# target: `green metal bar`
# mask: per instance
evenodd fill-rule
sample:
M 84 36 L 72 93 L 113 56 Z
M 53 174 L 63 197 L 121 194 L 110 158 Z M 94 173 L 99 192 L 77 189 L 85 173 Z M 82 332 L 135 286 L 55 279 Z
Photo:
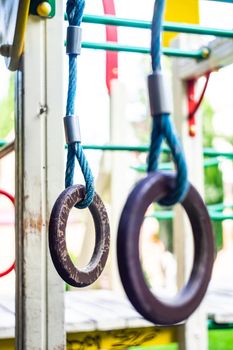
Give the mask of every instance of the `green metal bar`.
M 166 220 L 170 220 L 174 219 L 175 215 L 173 211 L 171 210 L 163 210 L 159 211 L 155 211 L 149 215 L 145 217 L 148 218 L 155 218 L 160 221 Z
M 102 50 L 113 51 L 123 52 L 149 54 L 150 52 L 150 48 L 123 45 L 110 42 L 102 43 L 86 42 L 82 42 L 82 47 L 86 49 Z M 176 57 L 190 58 L 197 59 L 203 59 L 208 57 L 210 53 L 210 52 L 207 48 L 203 48 L 199 50 L 193 51 L 189 51 L 177 49 L 167 48 L 163 48 L 162 53 L 167 56 Z
M 212 220 L 215 221 L 233 220 L 233 214 L 223 214 L 218 212 L 210 211 L 209 210 L 209 214 Z
M 171 209 L 171 211 L 164 210 L 162 211 L 156 211 L 146 217 L 153 217 L 159 220 L 170 220 L 174 218 L 174 213 Z M 231 215 L 226 215 L 221 213 L 210 211 L 209 210 L 209 214 L 212 221 L 220 221 L 229 220 L 233 220 L 233 214 Z
M 171 162 L 164 162 L 159 165 L 159 170 L 174 170 L 174 164 Z M 215 166 L 219 164 L 219 160 L 217 159 L 208 159 L 204 161 L 204 168 L 209 168 L 207 167 Z M 138 172 L 143 173 L 147 172 L 147 165 L 145 164 L 137 166 L 135 166 L 130 167 Z
M 83 148 L 89 150 L 96 150 L 109 151 L 134 152 L 138 152 L 145 153 L 149 151 L 149 146 L 147 145 L 136 146 L 122 145 L 94 145 L 90 144 L 88 145 L 83 145 Z M 222 157 L 230 159 L 233 159 L 233 153 L 231 152 L 220 152 L 213 150 L 215 149 L 208 148 L 204 148 L 203 153 L 204 156 L 213 157 Z M 0 147 L 2 147 L 6 145 L 8 143 L 4 140 L 0 140 Z M 170 150 L 165 147 L 161 150 L 165 153 L 170 153 Z
M 151 22 L 147 21 L 139 20 L 128 19 L 120 18 L 113 16 L 104 16 L 90 15 L 88 14 L 83 16 L 83 22 L 87 23 L 109 25 L 126 27 L 142 29 L 151 29 Z
M 210 1 L 221 2 L 225 3 L 229 3 L 233 4 L 233 0 L 208 0 Z
M 172 162 L 165 162 L 160 164 L 159 165 L 159 170 L 167 171 L 174 170 L 174 166 Z M 138 166 L 131 166 L 131 169 L 136 170 L 138 172 L 143 173 L 147 172 L 147 165 L 143 165 L 145 164 Z
M 227 208 L 232 209 L 233 209 L 233 204 L 228 204 L 221 203 L 217 204 L 209 205 L 208 208 L 210 211 L 219 212 L 220 210 L 220 212 Z
M 220 152 L 213 150 L 215 149 L 209 148 L 205 148 L 204 151 L 204 156 L 215 157 L 220 156 L 226 158 L 233 159 L 233 152 Z
M 89 150 L 93 150 L 112 151 L 117 151 L 142 152 L 148 152 L 149 148 L 148 145 L 138 146 L 119 145 L 83 145 L 83 148 Z
M 113 151 L 118 151 L 141 152 L 141 153 L 150 151 L 149 150 L 149 146 L 147 145 L 132 146 L 126 145 L 93 145 L 89 144 L 91 145 L 84 145 L 83 148 L 88 150 L 92 150 Z M 222 157 L 226 158 L 233 159 L 233 152 L 220 152 L 213 150 L 215 149 L 208 148 L 204 148 L 203 153 L 204 156 L 213 157 Z M 170 153 L 170 150 L 165 147 L 161 150 L 165 153 Z
M 219 160 L 216 158 L 212 158 L 214 159 L 205 159 L 204 162 L 204 168 L 209 168 L 207 167 L 215 166 L 219 164 Z
M 0 147 L 2 147 L 6 145 L 8 143 L 4 140 L 0 140 Z
M 208 329 L 210 330 L 225 329 L 233 329 L 233 323 L 229 323 L 223 324 L 216 323 L 212 320 L 208 320 Z
M 203 27 L 196 25 L 191 25 L 169 22 L 165 22 L 163 25 L 163 31 L 170 32 L 186 33 L 190 34 L 207 35 L 211 35 L 221 37 L 229 38 L 233 38 L 233 30 L 218 29 L 214 28 Z M 147 21 L 121 18 L 110 16 L 105 16 L 87 15 L 89 14 L 83 16 L 83 22 L 95 24 L 111 25 L 118 26 L 134 28 L 145 29 L 151 29 L 151 22 Z

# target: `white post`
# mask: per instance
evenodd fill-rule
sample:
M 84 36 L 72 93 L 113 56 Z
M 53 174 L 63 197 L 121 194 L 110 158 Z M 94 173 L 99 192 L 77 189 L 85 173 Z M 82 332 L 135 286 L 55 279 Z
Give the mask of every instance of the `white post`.
M 189 174 L 190 181 L 198 190 L 201 195 L 203 195 L 203 160 L 202 137 L 201 118 L 197 118 L 197 135 L 193 138 L 189 137 L 188 130 L 187 115 L 188 115 L 186 91 L 186 85 L 185 81 L 180 79 L 180 69 L 179 60 L 173 59 L 173 86 L 174 108 L 175 123 L 185 151 Z M 177 260 L 178 272 L 178 287 L 182 287 L 189 277 L 193 261 L 193 243 L 190 225 L 188 222 L 183 210 L 178 206 L 175 210 L 174 231 L 174 248 Z M 179 350 L 208 350 L 207 324 L 206 315 L 201 306 L 187 321 L 184 325 L 180 327 L 179 338 Z M 176 48 L 182 47 L 180 38 L 177 38 L 175 44 Z
M 48 21 L 34 17 L 29 18 L 25 42 L 25 52 L 22 73 L 18 73 L 17 88 L 16 155 L 16 195 L 17 199 L 16 228 L 17 281 L 16 290 L 16 350 L 23 350 L 52 350 L 65 348 L 64 313 L 64 285 L 54 268 L 48 255 L 48 222 L 52 206 L 56 198 L 64 187 L 64 140 L 62 122 L 62 118 L 64 114 L 63 95 L 63 51 L 63 19 L 64 13 L 63 2 L 56 2 L 56 17 Z
M 128 152 L 113 152 L 112 156 L 111 179 L 111 285 L 113 290 L 118 291 L 122 291 L 122 287 L 119 276 L 116 255 L 116 242 L 118 225 L 121 213 L 122 210 L 128 195 L 135 181 L 136 176 L 134 171 L 130 170 L 130 162 L 131 158 Z M 125 145 L 130 144 L 132 137 L 130 125 L 129 121 L 127 121 L 126 109 L 127 103 L 127 98 L 125 85 L 118 80 L 113 80 L 111 88 L 110 123 L 110 144 Z

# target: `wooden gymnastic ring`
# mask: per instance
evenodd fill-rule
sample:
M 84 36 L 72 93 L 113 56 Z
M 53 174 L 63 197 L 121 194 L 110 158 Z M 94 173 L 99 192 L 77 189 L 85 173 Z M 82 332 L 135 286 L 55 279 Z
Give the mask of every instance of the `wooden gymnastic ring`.
M 85 197 L 85 187 L 81 185 L 75 185 L 64 190 L 57 199 L 52 210 L 49 225 L 49 246 L 52 259 L 55 267 L 58 273 L 65 282 L 75 287 L 85 287 L 95 282 L 102 272 L 106 263 L 109 251 L 110 243 L 110 230 L 108 216 L 101 198 L 95 193 L 93 201 L 89 208 L 93 218 L 95 227 L 96 240 L 93 254 L 90 261 L 86 267 L 82 269 L 78 269 L 71 260 L 67 250 L 66 241 L 66 227 L 69 214 L 73 207 Z
M 139 251 L 139 241 L 140 229 L 143 222 L 145 213 L 148 207 L 151 203 L 156 202 L 168 195 L 175 185 L 175 177 L 172 175 L 157 173 L 149 174 L 149 175 L 138 183 L 129 196 L 124 207 L 120 220 L 118 231 L 117 246 L 117 254 L 120 277 L 126 293 L 129 299 L 137 311 L 148 320 L 156 324 L 165 325 L 175 324 L 188 318 L 198 306 L 203 298 L 208 286 L 211 276 L 214 258 L 214 243 L 211 222 L 205 205 L 196 189 L 191 184 L 188 194 L 181 204 L 185 210 L 189 218 L 193 232 L 194 244 L 194 263 L 189 280 L 180 292 L 174 298 L 169 300 L 155 297 L 148 287 L 142 269 L 140 262 Z
M 5 276 L 9 274 L 13 269 L 14 271 L 15 265 L 15 260 L 7 269 L 1 272 L 0 273 L 0 278 Z M 14 197 L 12 195 L 5 191 L 1 190 L 0 191 L 0 195 L 2 195 L 9 199 L 14 206 Z

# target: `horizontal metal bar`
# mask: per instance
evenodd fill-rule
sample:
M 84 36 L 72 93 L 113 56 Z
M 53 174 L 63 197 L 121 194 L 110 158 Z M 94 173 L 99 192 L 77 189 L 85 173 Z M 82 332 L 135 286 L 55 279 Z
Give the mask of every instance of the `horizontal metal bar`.
M 174 164 L 171 162 L 164 162 L 159 164 L 159 170 L 166 171 L 170 171 L 174 169 Z M 146 173 L 147 171 L 147 165 L 145 164 L 138 166 L 131 166 L 131 169 L 135 170 L 140 173 Z
M 173 211 L 171 210 L 162 210 L 160 211 L 155 211 L 151 213 L 152 214 L 146 216 L 146 218 L 151 218 L 149 217 L 156 218 L 158 220 L 170 220 L 174 219 L 175 215 Z
M 166 210 L 161 211 L 156 211 L 146 217 L 153 217 L 159 220 L 172 220 L 174 217 L 175 216 L 173 211 L 171 210 Z M 233 220 L 233 213 L 232 215 L 228 215 L 217 212 L 209 211 L 209 214 L 212 221 L 218 221 Z
M 214 221 L 218 221 L 233 220 L 233 214 L 224 214 L 219 212 L 209 211 L 209 214 L 212 220 Z
M 210 331 L 213 330 L 220 330 L 218 329 L 224 330 L 233 329 L 233 323 L 222 323 L 224 324 L 217 323 L 212 320 L 208 320 L 208 328 Z
M 4 158 L 6 156 L 14 150 L 15 146 L 15 142 L 13 140 L 11 143 L 7 144 L 3 147 L 0 150 L 0 159 Z
M 205 148 L 204 151 L 204 155 L 206 156 L 213 157 L 217 157 L 219 156 L 230 159 L 233 159 L 233 152 L 220 152 L 213 150 L 215 149 L 209 148 Z
M 4 140 L 0 140 L 0 147 L 2 147 L 6 145 L 8 143 Z
M 151 29 L 151 22 L 147 21 L 130 19 L 126 19 L 113 16 L 103 16 L 91 15 L 87 14 L 83 16 L 83 22 L 86 23 L 96 24 L 109 25 L 127 27 L 142 29 Z
M 228 209 L 233 209 L 233 204 L 228 204 L 220 203 L 218 204 L 213 204 L 208 206 L 208 209 L 215 212 L 219 212 L 220 210 L 220 212 L 227 208 Z
M 225 3 L 229 3 L 233 4 L 233 0 L 207 0 L 209 1 L 220 2 Z
M 150 48 L 123 45 L 110 42 L 102 43 L 87 42 L 83 42 L 82 47 L 87 49 L 104 50 L 110 51 L 127 52 L 135 53 L 150 54 Z M 206 47 L 199 50 L 194 51 L 169 48 L 163 48 L 162 53 L 167 56 L 176 57 L 190 58 L 197 59 L 204 59 L 209 57 L 210 51 Z
M 88 150 L 92 150 L 113 151 L 122 151 L 137 152 L 141 152 L 141 153 L 150 151 L 149 150 L 149 146 L 147 145 L 134 146 L 126 145 L 93 145 L 89 144 L 91 145 L 83 145 L 83 148 Z M 204 148 L 203 153 L 204 156 L 213 157 L 222 157 L 226 158 L 233 159 L 233 152 L 220 152 L 215 150 L 211 148 Z M 170 153 L 169 149 L 165 147 L 161 150 L 165 153 Z
M 148 145 L 142 146 L 137 146 L 119 145 L 83 145 L 83 148 L 89 150 L 93 150 L 112 151 L 120 151 L 139 152 L 148 152 L 149 148 L 149 146 Z
M 159 165 L 159 170 L 167 171 L 175 169 L 174 168 L 174 164 L 171 162 L 164 162 L 160 164 Z M 215 166 L 219 164 L 219 160 L 216 158 L 212 158 L 214 159 L 208 159 L 204 161 L 204 168 L 208 168 L 212 166 Z M 135 166 L 130 167 L 138 172 L 143 173 L 147 172 L 147 165 L 145 164 L 137 166 Z
M 233 30 L 229 30 L 213 28 L 203 27 L 196 25 L 180 24 L 182 23 L 165 22 L 163 25 L 163 31 L 170 32 L 186 33 L 190 34 L 205 35 L 211 35 L 221 37 L 229 38 L 233 38 Z M 112 16 L 104 16 L 90 15 L 88 14 L 83 16 L 83 22 L 95 24 L 111 25 L 118 26 L 134 28 L 143 29 L 151 29 L 151 22 L 149 21 L 138 20 L 132 19 L 128 19 L 120 18 Z
M 147 145 L 132 146 L 128 145 L 96 145 L 88 144 L 90 145 L 85 144 L 87 145 L 83 145 L 83 148 L 87 150 L 96 150 L 109 151 L 136 152 L 145 153 L 149 151 L 149 146 Z M 233 159 L 233 152 L 220 152 L 215 150 L 211 148 L 204 148 L 203 153 L 204 156 L 213 157 L 222 157 L 230 159 Z M 15 142 L 13 140 L 13 142 L 9 144 L 4 140 L 0 140 L 0 147 L 8 145 L 10 148 L 10 145 Z M 169 149 L 165 147 L 161 150 L 165 153 L 170 153 Z M 3 150 L 2 148 L 0 151 L 2 152 Z

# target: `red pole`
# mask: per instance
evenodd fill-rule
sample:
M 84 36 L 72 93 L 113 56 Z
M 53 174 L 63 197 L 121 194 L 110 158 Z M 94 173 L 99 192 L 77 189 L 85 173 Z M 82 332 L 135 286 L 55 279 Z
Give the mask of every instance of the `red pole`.
M 196 78 L 191 79 L 187 81 L 187 87 L 188 107 L 188 119 L 189 135 L 192 137 L 196 136 L 196 124 L 195 115 L 198 110 L 205 95 L 205 94 L 208 84 L 211 72 L 207 72 L 205 75 L 206 79 L 205 83 L 203 87 L 202 91 L 198 100 L 195 99 L 195 87 L 198 79 Z
M 111 80 L 119 78 L 118 77 L 118 52 L 106 51 L 106 83 L 109 94 L 111 93 Z M 112 42 L 116 42 L 116 44 L 118 40 L 117 27 L 115 26 L 106 26 L 106 40 Z M 103 2 L 104 14 L 109 15 L 113 15 L 114 17 L 116 13 L 115 11 L 114 0 L 103 0 Z

